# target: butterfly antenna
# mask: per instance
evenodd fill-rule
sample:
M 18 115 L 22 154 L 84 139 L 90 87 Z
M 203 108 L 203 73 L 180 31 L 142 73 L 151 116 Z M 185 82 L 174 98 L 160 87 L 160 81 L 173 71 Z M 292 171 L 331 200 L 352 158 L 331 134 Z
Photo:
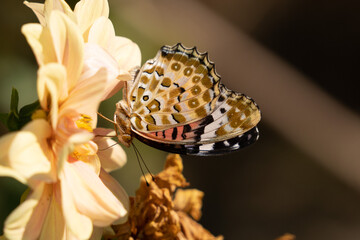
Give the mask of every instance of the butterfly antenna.
M 133 148 L 138 162 L 140 169 L 145 180 L 147 186 L 149 186 L 149 184 L 147 180 L 141 164 L 139 158 L 138 154 L 140 154 L 134 149 L 136 149 L 135 147 Z M 132 143 L 131 142 L 132 146 L 136 146 Z
M 155 179 L 153 175 L 146 164 L 141 154 L 140 153 L 140 152 L 135 145 L 135 144 L 132 143 L 133 147 L 134 147 L 135 151 L 137 151 L 141 159 L 141 160 L 149 174 L 151 175 L 153 182 Z
M 98 151 L 104 151 L 108 149 L 113 147 L 119 143 L 115 143 L 103 149 L 99 149 Z
M 97 112 L 98 115 L 104 119 L 116 125 L 116 124 L 117 123 L 112 120 L 106 117 L 99 112 Z

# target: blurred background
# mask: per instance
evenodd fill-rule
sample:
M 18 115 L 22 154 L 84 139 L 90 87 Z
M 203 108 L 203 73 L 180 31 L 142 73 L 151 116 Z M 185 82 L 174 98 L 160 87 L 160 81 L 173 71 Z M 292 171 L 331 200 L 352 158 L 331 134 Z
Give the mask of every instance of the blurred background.
M 185 177 L 191 183 L 190 187 L 204 191 L 202 224 L 215 235 L 223 234 L 226 239 L 247 239 L 256 240 L 273 239 L 287 232 L 295 234 L 298 239 L 351 240 L 360 238 L 360 119 L 359 75 L 360 35 L 360 3 L 348 0 L 341 1 L 279 0 L 185 0 L 181 1 L 169 0 L 109 0 L 111 19 L 115 26 L 117 35 L 128 37 L 138 44 L 142 52 L 143 63 L 154 56 L 161 46 L 182 42 L 188 47 L 197 46 L 200 51 L 208 51 L 224 84 L 236 91 L 245 93 L 254 98 L 262 110 L 263 118 L 259 125 L 261 139 L 252 146 L 234 153 L 219 157 L 195 157 L 183 156 Z M 12 86 L 18 88 L 21 106 L 36 100 L 36 61 L 20 30 L 22 24 L 36 21 L 34 15 L 20 0 L 3 2 L 0 11 L 0 29 L 2 33 L 0 48 L 0 112 L 8 112 Z M 19 203 L 20 196 L 26 187 L 10 178 L 0 178 L 0 235 L 6 217 Z M 113 173 L 130 195 L 134 195 L 139 183 L 141 173 L 132 149 L 127 149 L 128 161 L 125 167 Z M 166 154 L 135 141 L 152 172 L 156 173 L 162 169 Z M 101 104 L 100 112 L 112 119 L 116 102 L 122 97 L 120 93 Z M 100 126 L 112 127 L 100 119 Z M 77 1 L 67 1 L 73 7 Z M 7 132 L 1 125 L 1 135 Z

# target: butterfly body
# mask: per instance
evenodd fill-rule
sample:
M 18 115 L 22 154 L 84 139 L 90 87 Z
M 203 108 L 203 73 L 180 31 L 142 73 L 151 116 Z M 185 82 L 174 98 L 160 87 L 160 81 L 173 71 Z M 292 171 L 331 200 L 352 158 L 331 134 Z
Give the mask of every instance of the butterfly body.
M 119 140 L 129 146 L 132 136 L 151 146 L 170 152 L 195 155 L 217 155 L 237 150 L 257 141 L 258 135 L 257 124 L 260 120 L 260 111 L 255 102 L 244 94 L 240 94 L 226 88 L 220 81 L 220 77 L 216 72 L 213 63 L 209 61 L 207 53 L 200 54 L 196 48 L 185 48 L 180 44 L 171 47 L 167 46 L 162 47 L 155 58 L 147 61 L 139 71 L 134 80 L 126 83 L 124 91 L 124 99 L 117 103 L 117 109 L 114 117 L 119 135 Z

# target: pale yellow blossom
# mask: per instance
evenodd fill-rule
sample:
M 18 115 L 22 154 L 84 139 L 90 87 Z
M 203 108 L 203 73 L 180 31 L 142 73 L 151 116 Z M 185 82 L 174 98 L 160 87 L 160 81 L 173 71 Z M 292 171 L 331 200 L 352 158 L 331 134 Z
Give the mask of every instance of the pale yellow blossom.
M 97 239 L 102 228 L 114 222 L 120 223 L 126 221 L 129 202 L 126 192 L 122 188 L 102 167 L 103 163 L 107 170 L 113 170 L 125 164 L 127 156 L 119 145 L 98 154 L 99 147 L 96 142 L 105 148 L 113 144 L 113 140 L 94 139 L 94 132 L 103 130 L 93 130 L 96 123 L 96 111 L 107 87 L 111 68 L 103 65 L 90 73 L 85 59 L 87 46 L 83 39 L 82 33 L 71 11 L 63 1 L 46 1 L 44 5 L 30 4 L 42 24 L 27 24 L 22 29 L 35 55 L 39 65 L 37 88 L 40 104 L 46 115 L 40 115 L 19 131 L 7 134 L 0 139 L 0 175 L 13 177 L 31 188 L 21 205 L 12 212 L 5 222 L 4 232 L 7 239 L 90 239 Z
M 55 10 L 61 11 L 79 27 L 85 45 L 84 70 L 88 72 L 87 74 L 93 74 L 101 68 L 107 68 L 108 72 L 106 88 L 102 99 L 107 99 L 117 92 L 123 85 L 123 81 L 131 80 L 133 76 L 133 71 L 139 67 L 141 62 L 141 55 L 139 47 L 129 39 L 124 37 L 116 36 L 114 28 L 112 23 L 109 19 L 109 6 L 107 0 L 81 0 L 76 5 L 73 12 L 64 0 L 46 0 L 44 4 L 24 2 L 26 5 L 32 9 L 38 18 L 41 25 L 43 26 L 51 24 L 50 13 Z M 36 37 L 39 39 L 39 26 L 34 26 L 34 24 L 24 26 L 23 31 L 28 39 L 29 43 L 33 45 L 33 49 L 36 55 L 39 53 L 39 47 L 32 43 L 31 38 Z M 42 60 L 41 56 L 36 57 L 40 65 Z

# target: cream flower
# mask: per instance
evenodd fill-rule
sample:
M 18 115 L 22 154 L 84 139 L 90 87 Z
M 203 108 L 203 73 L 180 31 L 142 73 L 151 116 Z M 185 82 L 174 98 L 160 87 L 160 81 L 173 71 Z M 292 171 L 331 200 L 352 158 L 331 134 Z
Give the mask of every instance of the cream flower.
M 36 3 L 30 3 L 25 0 L 25 4 L 32 9 L 38 18 L 41 25 L 45 26 L 49 23 L 50 13 L 54 10 L 59 10 L 68 16 L 80 29 L 85 45 L 85 71 L 88 71 L 88 74 L 92 74 L 103 67 L 108 68 L 108 75 L 106 88 L 102 99 L 107 99 L 116 93 L 123 86 L 123 81 L 127 81 L 132 79 L 132 74 L 133 70 L 139 67 L 141 62 L 141 54 L 138 46 L 130 40 L 124 37 L 116 36 L 114 28 L 112 23 L 109 19 L 109 8 L 107 0 L 82 0 L 77 3 L 73 12 L 64 0 L 46 0 L 44 4 Z M 37 31 L 32 24 L 22 29 L 28 39 Z M 38 61 L 40 64 L 42 59 L 37 56 Z
M 44 112 L 48 113 L 45 119 L 36 119 L 27 124 L 22 130 L 8 134 L 0 139 L 0 175 L 13 177 L 25 184 L 29 184 L 30 190 L 24 202 L 10 214 L 5 223 L 4 231 L 6 239 L 89 239 L 92 234 L 97 236 L 100 228 L 107 226 L 115 221 L 120 222 L 126 221 L 129 202 L 126 192 L 122 188 L 101 166 L 106 166 L 106 170 L 112 170 L 126 163 L 126 156 L 121 147 L 117 145 L 110 149 L 99 154 L 97 142 L 105 148 L 115 142 L 111 140 L 94 139 L 94 133 L 106 131 L 101 129 L 93 131 L 96 121 L 96 112 L 108 83 L 108 68 L 103 66 L 90 75 L 84 59 L 87 50 L 79 27 L 72 18 L 67 5 L 59 5 L 54 4 L 52 10 L 48 7 L 44 20 L 46 24 L 28 24 L 23 27 L 23 31 L 34 52 L 39 65 L 37 89 L 40 104 Z M 61 11 L 57 10 L 59 6 L 63 7 Z M 48 1 L 45 6 L 51 6 Z

